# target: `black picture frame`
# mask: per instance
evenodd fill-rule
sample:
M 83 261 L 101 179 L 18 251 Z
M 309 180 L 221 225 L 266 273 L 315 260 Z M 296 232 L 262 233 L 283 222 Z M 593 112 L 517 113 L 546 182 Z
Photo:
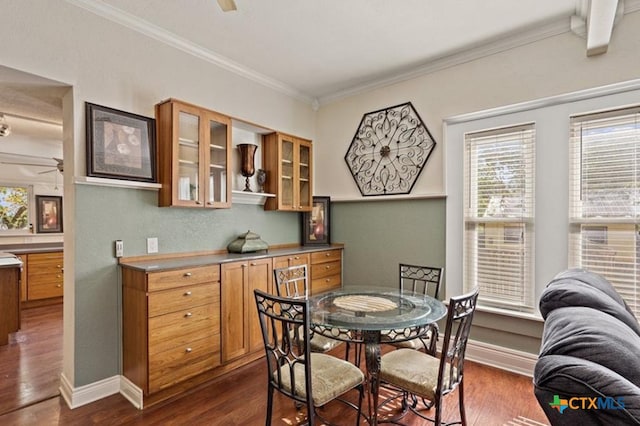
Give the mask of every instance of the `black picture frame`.
M 86 118 L 86 134 L 87 176 L 94 177 L 150 182 L 157 182 L 156 159 L 156 144 L 155 119 L 86 102 L 85 106 Z
M 36 195 L 36 233 L 63 233 L 63 220 L 62 197 L 60 196 Z
M 330 245 L 330 197 L 326 196 L 313 196 L 312 209 L 310 212 L 303 212 L 302 217 L 302 246 L 313 245 Z

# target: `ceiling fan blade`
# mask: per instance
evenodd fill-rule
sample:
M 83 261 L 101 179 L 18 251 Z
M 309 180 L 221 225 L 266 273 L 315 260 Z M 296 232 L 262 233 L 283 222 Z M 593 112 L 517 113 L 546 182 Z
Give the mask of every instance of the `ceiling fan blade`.
M 237 10 L 237 8 L 234 0 L 217 0 L 217 2 L 224 13 L 225 12 L 233 11 Z
M 40 172 L 37 173 L 39 174 L 46 174 L 58 171 L 58 169 L 53 169 L 49 170 Z
M 11 162 L 1 161 L 0 164 L 17 165 L 30 166 L 41 167 L 45 167 L 49 168 L 53 166 L 52 165 L 38 164 L 33 163 L 15 162 Z
M 18 153 L 4 152 L 0 152 L 0 155 L 14 156 L 21 157 L 36 158 L 40 159 L 44 159 L 49 160 L 53 158 L 51 157 L 40 156 L 34 155 L 24 154 Z

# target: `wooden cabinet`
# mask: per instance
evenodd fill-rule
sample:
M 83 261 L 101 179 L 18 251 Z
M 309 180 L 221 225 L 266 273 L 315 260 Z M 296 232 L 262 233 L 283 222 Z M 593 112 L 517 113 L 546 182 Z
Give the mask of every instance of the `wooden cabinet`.
M 27 300 L 27 278 L 28 264 L 27 260 L 29 256 L 25 254 L 23 255 L 15 255 L 22 263 L 22 267 L 20 275 L 20 301 L 23 302 Z
M 275 198 L 269 198 L 265 204 L 265 210 L 300 211 L 311 211 L 312 205 L 312 145 L 311 141 L 276 132 L 263 136 L 263 165 L 267 172 L 267 181 L 265 185 L 266 192 L 275 194 Z
M 231 118 L 175 99 L 170 99 L 156 106 L 156 118 L 158 149 L 158 172 L 159 180 L 162 185 L 158 198 L 160 206 L 200 207 L 209 208 L 230 208 L 231 201 Z
M 206 266 L 148 273 L 127 267 L 122 269 L 123 289 L 123 373 L 129 380 L 142 389 L 145 395 L 152 394 L 219 366 L 221 362 L 220 353 L 220 265 Z
M 289 267 L 293 266 L 308 265 L 310 264 L 310 257 L 308 253 L 302 253 L 298 254 L 295 254 L 283 256 L 273 257 L 273 268 L 276 269 Z
M 53 252 L 35 253 L 30 253 L 26 255 L 26 298 L 28 301 L 54 298 L 63 296 L 63 275 L 64 267 L 62 250 Z
M 254 289 L 259 289 L 270 293 L 272 286 L 272 258 L 242 261 L 223 264 L 221 268 L 222 277 L 221 282 L 222 362 L 226 362 L 259 350 L 263 350 L 263 344 L 254 296 Z
M 311 286 L 310 291 L 312 295 L 341 287 L 342 283 L 341 279 L 342 275 L 342 250 L 338 249 L 327 250 L 311 253 Z
M 0 267 L 0 346 L 8 344 L 10 333 L 14 333 L 20 329 L 20 307 L 19 284 L 21 269 L 21 265 L 17 263 L 11 266 L 4 266 Z

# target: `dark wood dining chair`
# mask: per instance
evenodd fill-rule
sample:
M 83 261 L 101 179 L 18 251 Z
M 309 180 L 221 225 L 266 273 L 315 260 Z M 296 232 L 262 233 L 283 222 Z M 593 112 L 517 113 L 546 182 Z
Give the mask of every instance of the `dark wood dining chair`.
M 296 299 L 308 299 L 309 293 L 308 276 L 307 272 L 308 270 L 307 265 L 298 265 L 289 267 L 277 268 L 273 270 L 276 287 L 276 294 L 281 297 L 286 297 Z M 312 333 L 310 342 L 311 346 L 311 351 L 316 352 L 327 352 L 337 347 L 344 342 L 318 334 Z
M 361 370 L 349 362 L 328 354 L 311 352 L 310 335 L 309 300 L 302 298 L 296 299 L 272 295 L 256 289 L 254 293 L 266 355 L 268 381 L 267 408 L 265 424 L 270 426 L 272 416 L 274 391 L 277 391 L 306 407 L 308 425 L 314 426 L 316 416 L 328 424 L 315 409 L 335 400 L 340 401 L 357 411 L 356 426 L 360 423 L 364 386 L 364 375 Z M 359 393 L 357 405 L 341 397 L 355 388 Z
M 459 400 L 460 421 L 455 423 L 467 424 L 463 401 L 464 367 L 465 353 L 478 296 L 478 287 L 466 294 L 450 298 L 442 346 L 440 355 L 436 356 L 412 349 L 402 348 L 389 352 L 381 357 L 380 380 L 384 383 L 408 393 L 412 398 L 402 398 L 403 404 L 415 401 L 408 408 L 420 417 L 432 421 L 436 426 L 440 426 L 442 422 L 442 402 L 443 398 L 457 388 Z M 417 403 L 418 397 L 425 402 L 424 407 L 420 407 Z M 435 413 L 433 417 L 427 417 L 428 412 L 435 407 Z
M 399 284 L 400 290 L 405 290 L 438 298 L 443 275 L 443 268 L 439 267 L 422 266 L 399 263 Z M 414 339 L 392 343 L 395 347 L 422 350 L 429 354 L 435 355 L 439 331 L 437 323 L 432 323 L 425 335 Z

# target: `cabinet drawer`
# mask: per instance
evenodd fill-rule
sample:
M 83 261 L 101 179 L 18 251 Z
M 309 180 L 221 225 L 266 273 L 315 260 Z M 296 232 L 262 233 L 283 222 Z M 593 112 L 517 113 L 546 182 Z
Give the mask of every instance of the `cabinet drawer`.
M 46 279 L 32 280 L 28 281 L 28 300 L 34 300 L 50 298 L 63 296 L 63 282 L 62 278 L 57 278 L 54 276 Z
M 311 252 L 311 263 L 314 264 L 334 261 L 341 260 L 341 256 L 342 250 L 329 250 L 317 252 Z
M 220 277 L 220 271 L 219 266 L 204 266 L 206 267 L 186 268 L 182 269 L 152 273 L 148 274 L 148 291 L 155 291 L 168 289 L 181 286 L 203 283 L 219 281 Z
M 149 338 L 148 336 L 149 351 L 161 352 L 175 346 L 179 340 L 193 333 L 201 333 L 203 336 L 213 334 L 218 334 L 220 329 L 220 308 L 218 303 L 200 306 L 164 315 L 154 317 L 149 319 Z
M 341 286 L 341 275 L 333 275 L 327 277 L 312 279 L 311 288 L 311 293 L 316 294 L 338 288 Z
M 316 279 L 325 277 L 333 275 L 341 275 L 341 261 L 336 261 L 319 264 L 312 265 L 311 270 L 311 275 L 312 279 Z
M 213 335 L 190 342 L 188 345 L 177 346 L 161 353 L 149 355 L 149 394 L 182 381 L 220 365 L 220 342 L 219 335 Z
M 148 313 L 149 317 L 153 317 L 177 311 L 186 310 L 201 305 L 213 303 L 219 300 L 220 294 L 219 283 L 213 283 L 190 285 L 174 289 L 150 293 L 148 297 Z
M 310 263 L 309 259 L 309 254 L 305 253 L 306 254 L 299 254 L 283 256 L 273 257 L 273 267 L 276 268 L 290 267 L 291 266 L 307 265 Z

